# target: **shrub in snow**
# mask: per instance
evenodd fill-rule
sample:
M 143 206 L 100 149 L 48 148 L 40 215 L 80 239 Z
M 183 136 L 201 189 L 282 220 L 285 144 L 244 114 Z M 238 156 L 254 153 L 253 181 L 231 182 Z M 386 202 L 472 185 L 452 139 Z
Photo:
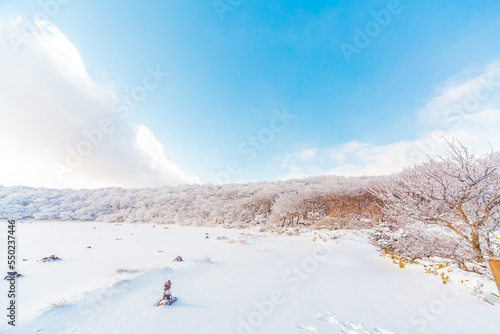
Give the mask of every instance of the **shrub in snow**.
M 18 273 L 15 271 L 13 272 L 7 272 L 7 274 L 4 279 L 5 280 L 10 280 L 23 277 L 23 275 Z
M 469 248 L 446 229 L 439 227 L 430 228 L 424 225 L 416 223 L 412 225 L 408 225 L 401 228 L 396 226 L 389 227 L 385 226 L 376 229 L 371 236 L 372 241 L 383 250 L 392 253 L 398 254 L 412 261 L 425 258 L 434 257 L 438 257 L 456 260 L 458 263 L 462 260 L 469 261 L 472 259 L 466 255 L 471 253 Z
M 50 255 L 50 256 L 42 258 L 41 261 L 42 262 L 49 262 L 58 261 L 62 259 L 54 255 Z

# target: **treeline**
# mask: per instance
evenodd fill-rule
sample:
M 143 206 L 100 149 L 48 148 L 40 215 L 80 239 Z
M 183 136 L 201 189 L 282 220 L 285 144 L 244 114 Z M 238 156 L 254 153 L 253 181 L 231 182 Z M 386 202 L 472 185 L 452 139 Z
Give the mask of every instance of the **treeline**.
M 211 184 L 139 189 L 108 188 L 75 190 L 20 187 L 0 187 L 0 218 L 20 219 L 97 221 L 135 223 L 143 222 L 159 224 L 204 225 L 212 226 L 217 225 L 233 226 L 260 225 L 287 227 L 316 225 L 331 228 L 347 228 L 371 225 L 382 217 L 376 198 L 367 190 L 388 181 L 391 177 L 350 177 L 320 176 L 306 179 L 242 184 L 215 185 Z

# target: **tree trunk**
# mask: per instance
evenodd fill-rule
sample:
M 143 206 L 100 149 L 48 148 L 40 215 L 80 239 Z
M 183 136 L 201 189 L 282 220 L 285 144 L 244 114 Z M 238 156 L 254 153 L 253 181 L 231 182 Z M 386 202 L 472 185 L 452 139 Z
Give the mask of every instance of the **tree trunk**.
M 482 253 L 479 236 L 476 230 L 472 228 L 471 237 L 471 243 L 473 251 L 474 256 L 474 260 L 479 263 L 484 263 L 484 259 Z
M 491 241 L 489 237 L 488 236 L 484 239 L 486 239 L 486 243 L 487 249 L 486 247 L 486 252 L 489 257 L 494 257 L 494 253 L 492 251 L 491 245 Z

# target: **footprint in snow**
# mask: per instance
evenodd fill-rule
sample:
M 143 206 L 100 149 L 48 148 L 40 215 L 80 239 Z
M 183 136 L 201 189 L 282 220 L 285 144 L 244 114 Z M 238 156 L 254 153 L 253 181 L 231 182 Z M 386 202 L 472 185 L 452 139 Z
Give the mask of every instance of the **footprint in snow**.
M 318 331 L 315 327 L 311 326 L 306 326 L 308 325 L 302 326 L 304 325 L 299 325 L 297 326 L 300 330 L 301 329 L 305 331 L 310 332 L 317 333 Z
M 374 327 L 361 323 L 354 323 L 350 321 L 340 321 L 337 315 L 332 312 L 329 312 L 316 315 L 316 319 L 320 321 L 328 323 L 333 326 L 338 327 L 342 333 L 347 334 L 394 334 L 394 333 L 383 329 Z M 302 329 L 309 332 L 318 332 L 318 329 L 312 326 L 298 326 L 298 328 Z
M 315 315 L 318 320 L 328 322 L 332 324 L 340 324 L 340 323 L 337 316 L 331 312 L 327 312 L 327 313 Z

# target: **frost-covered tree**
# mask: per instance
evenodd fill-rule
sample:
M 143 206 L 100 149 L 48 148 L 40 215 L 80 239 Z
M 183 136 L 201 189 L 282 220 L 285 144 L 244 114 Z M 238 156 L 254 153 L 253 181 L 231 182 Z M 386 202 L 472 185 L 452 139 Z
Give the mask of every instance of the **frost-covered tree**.
M 493 255 L 491 240 L 495 232 L 499 230 L 500 220 L 500 171 L 493 153 L 487 154 L 477 157 L 459 142 L 449 142 L 446 156 L 433 158 L 428 157 L 426 161 L 407 168 L 399 174 L 395 181 L 372 190 L 373 194 L 383 201 L 383 212 L 390 219 L 395 222 L 404 230 L 418 224 L 422 224 L 430 229 L 433 225 L 449 230 L 463 247 L 453 255 L 460 255 L 457 262 L 470 261 L 484 263 L 484 255 Z M 457 249 L 457 242 L 450 248 Z M 427 230 L 439 233 L 439 228 L 434 230 Z M 431 245 L 433 240 L 428 240 L 427 244 Z M 463 249 L 469 250 L 464 254 Z
M 278 194 L 276 190 L 273 186 L 266 184 L 262 184 L 262 189 L 253 196 L 252 200 L 259 209 L 259 212 L 263 214 L 266 219 L 271 212 L 272 206 Z
M 282 227 L 287 226 L 293 226 L 298 224 L 301 217 L 303 206 L 303 199 L 298 192 L 288 193 L 282 194 L 277 198 L 272 208 L 272 215 L 274 220 L 280 223 Z

